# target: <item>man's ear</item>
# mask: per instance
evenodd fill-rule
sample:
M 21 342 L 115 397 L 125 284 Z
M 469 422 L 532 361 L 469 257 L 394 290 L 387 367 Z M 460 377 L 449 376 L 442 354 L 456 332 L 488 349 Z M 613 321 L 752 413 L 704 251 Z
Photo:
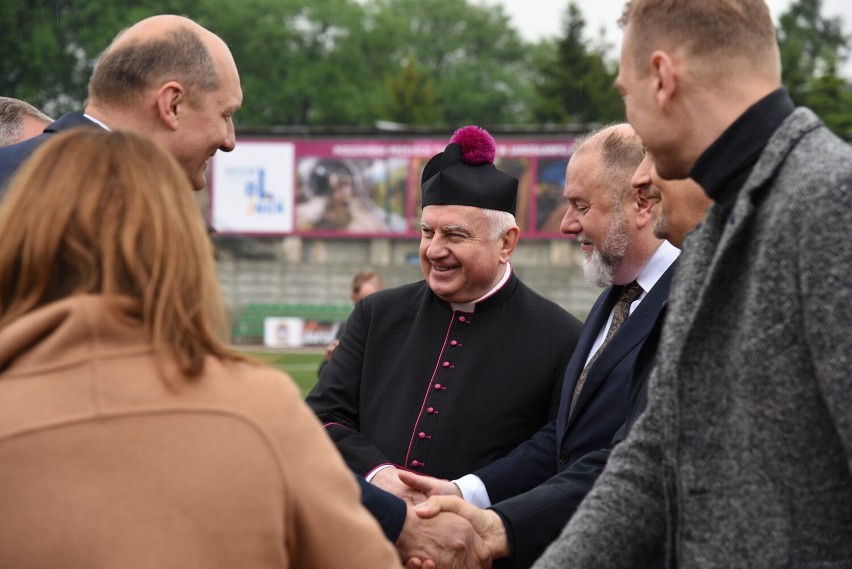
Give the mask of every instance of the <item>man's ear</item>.
M 634 201 L 632 205 L 635 207 L 636 215 L 636 223 L 638 228 L 642 229 L 652 222 L 654 217 L 654 206 L 660 201 L 649 196 L 645 187 L 641 188 L 635 188 L 631 193 Z
M 671 55 L 665 51 L 657 50 L 652 53 L 650 61 L 651 65 L 651 73 L 655 80 L 655 98 L 661 110 L 666 111 L 668 108 L 678 88 L 678 78 L 676 64 Z
M 519 240 L 519 228 L 516 226 L 511 228 L 503 235 L 500 257 L 501 262 L 508 262 Z
M 157 110 L 160 120 L 171 130 L 176 130 L 179 124 L 180 114 L 187 103 L 185 91 L 181 84 L 175 81 L 169 81 L 161 86 L 157 93 Z

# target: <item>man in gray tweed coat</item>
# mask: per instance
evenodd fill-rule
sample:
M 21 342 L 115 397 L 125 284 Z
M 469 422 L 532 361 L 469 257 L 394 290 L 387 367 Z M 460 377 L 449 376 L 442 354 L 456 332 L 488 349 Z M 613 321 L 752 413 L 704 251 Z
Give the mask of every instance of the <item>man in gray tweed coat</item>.
M 716 202 L 701 227 L 687 237 L 672 289 L 655 372 L 651 379 L 648 408 L 625 441 L 614 449 L 607 467 L 562 534 L 538 561 L 535 568 L 638 568 L 662 552 L 670 568 L 852 568 L 852 237 L 852 152 L 807 109 L 795 108 L 780 83 L 779 58 L 772 20 L 763 0 L 632 0 L 624 13 L 625 32 L 617 86 L 624 96 L 628 118 L 656 159 L 658 172 L 665 178 L 693 177 Z

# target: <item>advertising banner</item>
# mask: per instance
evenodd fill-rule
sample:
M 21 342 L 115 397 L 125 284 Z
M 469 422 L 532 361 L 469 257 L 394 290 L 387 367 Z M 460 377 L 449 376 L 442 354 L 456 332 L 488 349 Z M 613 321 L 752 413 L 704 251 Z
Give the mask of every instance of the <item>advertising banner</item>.
M 211 223 L 218 232 L 252 234 L 287 234 L 293 232 L 294 208 L 294 144 L 286 142 L 240 142 L 231 153 L 217 153 L 213 160 L 211 179 Z M 213 194 L 214 186 L 218 190 Z
M 418 140 L 325 139 L 321 140 L 239 140 L 233 153 L 219 153 L 214 157 L 210 184 L 212 225 L 220 234 L 325 236 L 334 237 L 419 237 L 420 175 L 427 160 L 445 148 L 446 141 Z M 506 140 L 497 144 L 495 166 L 519 178 L 519 193 L 516 219 L 525 238 L 549 238 L 560 235 L 559 226 L 564 210 L 562 196 L 566 167 L 573 148 L 573 140 L 565 138 L 553 140 Z
M 304 346 L 326 346 L 334 340 L 340 326 L 339 322 L 291 317 L 265 317 L 264 322 L 264 346 L 270 348 L 300 348 Z

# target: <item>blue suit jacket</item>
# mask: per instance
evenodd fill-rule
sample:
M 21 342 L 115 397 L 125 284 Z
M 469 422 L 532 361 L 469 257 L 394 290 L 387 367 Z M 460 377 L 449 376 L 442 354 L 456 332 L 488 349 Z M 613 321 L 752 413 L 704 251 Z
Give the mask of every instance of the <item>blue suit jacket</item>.
M 46 127 L 43 133 L 37 136 L 13 145 L 0 148 L 0 196 L 2 196 L 9 180 L 21 164 L 43 143 L 53 134 L 77 127 L 91 127 L 100 128 L 97 124 L 89 120 L 82 113 L 72 112 L 63 115 L 58 119 Z
M 616 433 L 625 433 L 628 416 L 634 419 L 644 405 L 644 386 L 653 362 L 658 340 L 658 323 L 662 318 L 674 269 L 675 262 L 664 273 L 601 354 L 589 373 L 573 412 L 569 415 L 568 410 L 575 385 L 599 330 L 603 327 L 623 287 L 616 286 L 605 289 L 592 308 L 572 358 L 567 366 L 557 420 L 547 425 L 507 456 L 474 473 L 484 482 L 495 510 L 503 517 L 509 531 L 512 551 L 511 565 L 527 568 L 558 534 L 604 467 Z

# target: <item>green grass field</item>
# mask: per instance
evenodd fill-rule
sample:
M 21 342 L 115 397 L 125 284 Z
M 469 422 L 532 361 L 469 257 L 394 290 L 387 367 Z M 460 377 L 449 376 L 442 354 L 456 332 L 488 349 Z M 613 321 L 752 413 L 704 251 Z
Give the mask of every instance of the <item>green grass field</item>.
M 301 389 L 304 398 L 317 381 L 317 371 L 323 354 L 319 352 L 291 352 L 264 350 L 238 350 L 239 353 L 247 357 L 264 363 L 285 372 L 291 376 Z

